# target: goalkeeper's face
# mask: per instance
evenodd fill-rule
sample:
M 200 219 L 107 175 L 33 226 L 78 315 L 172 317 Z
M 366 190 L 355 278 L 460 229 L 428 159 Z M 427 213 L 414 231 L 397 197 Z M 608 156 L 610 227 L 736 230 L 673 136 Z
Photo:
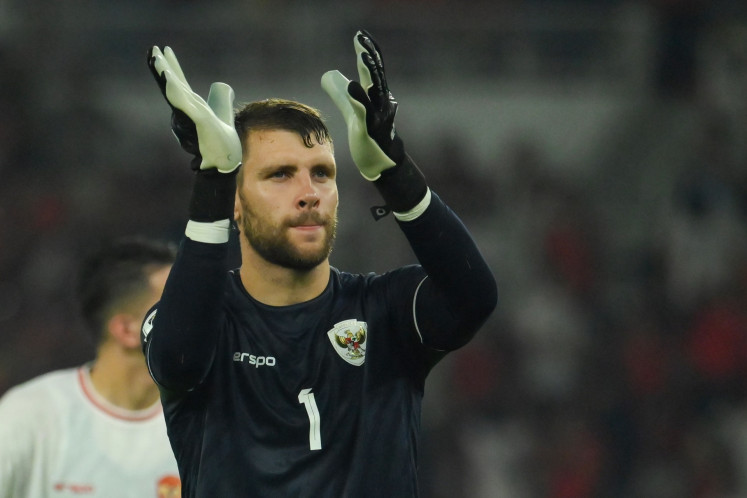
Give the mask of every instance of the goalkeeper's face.
M 338 197 L 336 182 L 336 168 L 331 143 L 315 144 L 311 147 L 307 147 L 300 136 L 294 132 L 283 130 L 256 130 L 249 132 L 244 147 L 244 161 L 238 178 L 234 217 L 250 250 L 270 263 L 297 270 L 310 270 L 328 259 L 336 233 Z

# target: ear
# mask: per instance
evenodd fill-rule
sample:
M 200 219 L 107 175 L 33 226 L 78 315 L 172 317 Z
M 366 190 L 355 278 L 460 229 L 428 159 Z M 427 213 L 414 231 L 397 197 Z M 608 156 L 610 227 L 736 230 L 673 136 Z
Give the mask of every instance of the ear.
M 240 199 L 238 191 L 238 185 L 235 193 L 234 210 L 234 219 L 240 227 L 240 225 L 239 220 L 240 222 L 241 208 Z
M 124 348 L 129 349 L 138 348 L 141 346 L 140 341 L 140 322 L 134 315 L 127 313 L 119 313 L 112 316 L 108 323 L 108 328 L 110 336 L 120 345 Z

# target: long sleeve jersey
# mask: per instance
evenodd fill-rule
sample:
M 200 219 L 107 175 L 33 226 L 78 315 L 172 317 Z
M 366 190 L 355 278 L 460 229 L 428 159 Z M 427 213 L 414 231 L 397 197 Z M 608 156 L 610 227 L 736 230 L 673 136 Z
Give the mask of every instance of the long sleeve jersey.
M 161 389 L 168 433 L 179 465 L 183 497 L 243 496 L 262 497 L 418 497 L 417 452 L 422 400 L 426 375 L 442 356 L 468 342 L 497 305 L 495 279 L 464 225 L 434 193 L 427 209 L 413 221 L 398 221 L 419 262 L 381 274 L 351 274 L 332 268 L 327 288 L 313 300 L 279 308 L 256 301 L 245 289 L 237 271 L 225 272 L 226 244 L 206 244 L 185 238 L 161 300 L 146 317 L 143 327 L 143 343 L 151 374 Z

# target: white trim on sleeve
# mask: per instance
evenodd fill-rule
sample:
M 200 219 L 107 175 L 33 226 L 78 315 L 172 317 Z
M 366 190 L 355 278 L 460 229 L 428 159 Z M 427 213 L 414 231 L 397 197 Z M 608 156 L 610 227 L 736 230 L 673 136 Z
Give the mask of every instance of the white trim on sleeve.
M 404 222 L 411 221 L 417 218 L 426 210 L 429 205 L 431 201 L 431 192 L 429 188 L 428 188 L 424 197 L 415 207 L 408 211 L 400 213 L 398 212 L 393 212 L 394 216 L 399 220 Z
M 200 222 L 189 220 L 185 230 L 185 235 L 193 241 L 214 244 L 226 243 L 229 241 L 230 229 L 230 219 L 225 219 L 212 222 Z

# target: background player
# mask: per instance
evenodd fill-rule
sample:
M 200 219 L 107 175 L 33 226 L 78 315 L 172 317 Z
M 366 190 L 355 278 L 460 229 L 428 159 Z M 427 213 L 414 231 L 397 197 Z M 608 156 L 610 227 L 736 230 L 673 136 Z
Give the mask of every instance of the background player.
M 169 245 L 137 239 L 123 239 L 105 247 L 85 260 L 80 269 L 78 285 L 78 296 L 83 317 L 98 344 L 95 360 L 80 367 L 51 372 L 12 388 L 0 400 L 0 498 L 43 498 L 49 496 L 69 496 L 153 498 L 173 498 L 181 495 L 176 463 L 167 438 L 157 389 L 147 371 L 140 345 L 140 326 L 147 311 L 159 297 L 174 259 L 175 250 Z
M 183 148 L 194 155 L 195 181 L 186 236 L 159 305 L 148 316 L 143 327 L 144 346 L 153 377 L 160 386 L 171 442 L 178 460 L 185 496 L 417 496 L 417 441 L 424 384 L 428 371 L 445 352 L 465 345 L 493 310 L 497 299 L 495 280 L 463 224 L 429 188 L 393 128 L 397 105 L 388 90 L 380 51 L 367 32 L 359 32 L 354 40 L 361 82 L 350 82 L 336 70 L 325 74 L 321 82 L 346 119 L 352 156 L 362 175 L 377 187 L 421 262 L 380 275 L 354 275 L 331 268 L 329 258 L 335 235 L 338 199 L 332 140 L 319 112 L 295 101 L 273 99 L 247 104 L 233 119 L 233 90 L 223 83 L 214 83 L 206 102 L 192 92 L 172 50 L 152 48 L 148 63 L 173 111 L 172 127 Z M 225 275 L 231 217 L 240 228 L 241 268 Z

